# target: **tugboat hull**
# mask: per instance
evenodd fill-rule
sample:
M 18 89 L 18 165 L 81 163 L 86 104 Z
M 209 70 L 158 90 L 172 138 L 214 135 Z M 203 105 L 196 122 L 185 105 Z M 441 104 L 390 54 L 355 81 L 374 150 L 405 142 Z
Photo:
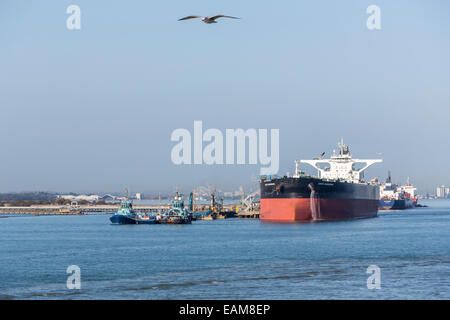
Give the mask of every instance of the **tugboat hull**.
M 191 224 L 192 220 L 190 217 L 160 217 L 157 221 L 158 224 Z
M 136 224 L 136 222 L 133 218 L 122 215 L 112 215 L 114 216 L 110 217 L 110 222 L 111 220 L 112 224 Z
M 154 219 L 135 219 L 135 223 L 138 224 L 157 224 L 157 221 Z
M 158 222 L 154 219 L 146 219 L 130 217 L 122 215 L 113 215 L 110 219 L 110 220 L 112 223 L 113 224 L 155 224 Z

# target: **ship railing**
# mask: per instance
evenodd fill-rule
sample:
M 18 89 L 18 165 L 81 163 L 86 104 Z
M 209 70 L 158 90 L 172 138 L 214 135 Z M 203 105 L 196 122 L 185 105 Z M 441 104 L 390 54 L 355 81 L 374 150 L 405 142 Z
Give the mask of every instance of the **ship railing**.
M 281 176 L 277 175 L 261 175 L 256 178 L 260 181 L 268 181 L 281 178 Z

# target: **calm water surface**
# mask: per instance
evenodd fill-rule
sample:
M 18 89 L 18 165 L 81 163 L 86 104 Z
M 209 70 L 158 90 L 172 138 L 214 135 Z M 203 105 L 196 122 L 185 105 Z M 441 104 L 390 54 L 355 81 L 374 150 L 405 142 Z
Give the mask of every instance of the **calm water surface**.
M 353 221 L 312 223 L 291 225 L 265 224 L 258 221 L 233 219 L 195 222 L 191 225 L 177 226 L 162 225 L 118 226 L 109 224 L 109 215 L 75 216 L 8 217 L 0 219 L 0 299 L 314 299 L 450 299 L 450 200 L 421 201 L 430 207 L 403 211 L 380 212 L 378 218 Z M 66 285 L 68 265 L 78 265 L 81 269 L 82 290 L 67 290 Z M 381 267 L 381 290 L 369 290 L 366 285 L 367 277 L 366 269 L 370 264 Z

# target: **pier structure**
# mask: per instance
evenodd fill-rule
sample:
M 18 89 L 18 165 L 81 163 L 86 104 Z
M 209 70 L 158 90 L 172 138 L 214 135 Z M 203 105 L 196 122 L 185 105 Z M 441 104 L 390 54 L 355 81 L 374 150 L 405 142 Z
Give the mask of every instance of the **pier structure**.
M 55 205 L 39 206 L 13 207 L 13 206 L 0 207 L 0 215 L 20 215 L 24 214 L 35 215 L 74 215 L 97 214 L 112 214 L 116 213 L 120 206 L 119 204 L 113 204 L 109 205 L 80 205 L 58 206 Z M 133 205 L 133 209 L 137 212 L 147 213 L 145 214 L 157 213 L 171 208 L 171 204 L 157 204 L 155 205 Z M 223 212 L 233 212 L 234 206 L 232 205 L 223 205 Z
M 259 219 L 260 217 L 260 212 L 259 210 L 256 210 L 252 211 L 239 211 L 237 214 L 238 217 L 241 218 L 247 218 Z

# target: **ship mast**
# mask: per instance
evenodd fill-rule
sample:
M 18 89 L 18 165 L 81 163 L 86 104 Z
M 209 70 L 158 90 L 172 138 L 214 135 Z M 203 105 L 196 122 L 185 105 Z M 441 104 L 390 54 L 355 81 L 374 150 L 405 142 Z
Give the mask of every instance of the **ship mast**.
M 299 178 L 303 172 L 300 170 L 299 170 L 298 166 L 300 161 L 299 160 L 295 160 L 295 172 L 293 176 L 295 178 Z

